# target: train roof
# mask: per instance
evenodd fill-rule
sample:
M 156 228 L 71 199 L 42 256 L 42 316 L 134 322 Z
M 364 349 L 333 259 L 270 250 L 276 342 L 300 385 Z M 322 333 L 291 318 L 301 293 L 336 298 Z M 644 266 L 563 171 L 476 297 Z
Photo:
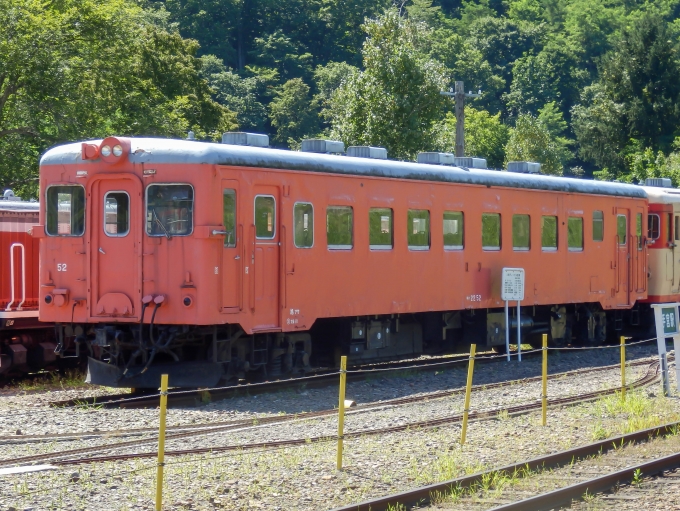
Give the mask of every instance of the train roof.
M 470 170 L 458 167 L 441 166 L 389 160 L 382 160 L 254 147 L 184 140 L 151 138 L 130 138 L 131 146 L 130 161 L 134 163 L 157 164 L 204 164 L 293 170 L 309 172 L 380 177 L 528 189 L 638 198 L 648 198 L 643 187 L 628 184 L 540 175 L 533 175 L 501 171 L 474 169 Z M 81 143 L 72 143 L 50 148 L 41 159 L 41 165 L 86 164 L 97 163 L 91 160 L 83 161 L 81 155 Z M 94 140 L 87 143 L 100 144 L 102 140 Z
M 669 204 L 680 203 L 680 190 L 675 188 L 666 188 L 658 187 L 644 186 L 643 188 L 647 194 L 649 199 L 649 203 L 656 204 Z
M 13 200 L 9 201 L 0 199 L 0 211 L 23 212 L 39 212 L 39 202 L 23 201 Z

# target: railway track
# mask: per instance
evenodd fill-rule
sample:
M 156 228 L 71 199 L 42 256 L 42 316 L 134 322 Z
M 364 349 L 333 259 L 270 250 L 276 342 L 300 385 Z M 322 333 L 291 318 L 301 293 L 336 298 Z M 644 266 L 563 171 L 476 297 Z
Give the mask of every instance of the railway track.
M 441 510 L 462 510 L 491 509 L 495 511 L 533 511 L 559 509 L 585 497 L 590 499 L 597 493 L 619 488 L 619 486 L 631 483 L 640 484 L 643 477 L 649 477 L 680 467 L 679 440 L 677 436 L 680 421 L 607 439 L 571 449 L 454 479 L 417 488 L 396 494 L 380 497 L 355 504 L 336 508 L 331 511 L 374 511 L 407 509 L 415 505 L 420 509 Z M 666 451 L 650 460 L 648 449 Z M 669 435 L 672 440 L 660 450 L 658 442 L 667 442 L 663 438 Z M 561 486 L 550 491 L 541 490 L 555 486 Z M 648 442 L 658 443 L 653 446 L 642 446 Z
M 300 420 L 318 418 L 337 414 L 336 408 L 312 412 L 306 412 L 253 419 L 233 420 L 198 424 L 167 426 L 166 431 L 186 432 L 197 431 L 202 433 L 209 429 L 218 428 L 241 428 L 252 426 L 254 422 L 259 425 L 283 422 L 296 419 Z M 50 442 L 57 440 L 67 441 L 85 438 L 93 438 L 114 436 L 120 438 L 131 436 L 137 436 L 156 432 L 158 428 L 152 427 L 121 430 L 90 431 L 82 432 L 69 432 L 41 435 L 0 436 L 0 445 Z M 464 387 L 450 390 L 438 391 L 416 396 L 391 399 L 374 403 L 360 404 L 347 410 L 347 414 L 361 413 L 387 407 L 414 403 L 426 400 L 439 399 L 464 394 Z M 549 375 L 548 379 L 553 380 L 576 375 L 607 371 L 620 368 L 618 364 L 567 371 Z M 535 382 L 542 380 L 540 376 L 472 386 L 473 392 L 483 389 L 491 389 L 523 383 Z M 628 363 L 628 367 L 637 367 L 651 363 L 647 360 L 639 360 Z M 336 375 L 335 384 L 338 384 Z M 671 355 L 669 362 L 673 360 Z
M 85 463 L 126 460 L 154 457 L 158 454 L 154 451 L 123 454 L 116 454 L 92 457 L 93 454 L 156 442 L 157 438 L 153 437 L 111 444 L 74 449 L 10 459 L 0 460 L 0 466 L 11 466 L 39 462 L 57 465 L 73 465 Z M 232 432 L 284 422 L 327 416 L 337 414 L 335 409 L 303 414 L 295 414 L 257 419 L 257 425 L 251 421 L 238 421 L 226 424 L 166 435 L 166 441 L 194 436 L 227 431 Z M 317 442 L 335 441 L 336 436 L 319 436 L 277 441 L 166 451 L 166 456 L 181 456 L 214 452 L 236 451 L 297 446 Z M 455 414 L 450 416 L 382 428 L 367 429 L 345 433 L 344 438 L 352 438 L 401 432 L 407 430 L 436 427 L 462 421 L 462 414 Z M 510 416 L 532 412 L 541 408 L 541 401 L 505 407 L 495 409 L 469 412 L 469 420 L 487 420 L 495 418 L 501 413 L 506 413 Z M 620 388 L 613 388 L 567 397 L 549 399 L 549 406 L 562 406 L 596 399 L 617 392 Z M 628 386 L 634 388 L 652 384 L 657 378 L 659 366 L 658 362 L 645 362 L 649 365 L 644 375 Z M 372 409 L 367 405 L 353 413 L 379 408 L 387 403 L 394 406 L 434 398 L 429 395 L 397 399 L 376 404 Z M 453 391 L 444 391 L 437 393 L 435 398 L 445 397 L 463 391 L 458 389 Z M 579 374 L 582 370 L 552 375 L 555 379 L 566 374 Z M 589 371 L 610 369 L 618 366 L 606 366 L 601 368 L 594 368 Z M 499 382 L 496 386 L 508 385 L 515 382 Z M 533 378 L 524 381 L 537 380 Z

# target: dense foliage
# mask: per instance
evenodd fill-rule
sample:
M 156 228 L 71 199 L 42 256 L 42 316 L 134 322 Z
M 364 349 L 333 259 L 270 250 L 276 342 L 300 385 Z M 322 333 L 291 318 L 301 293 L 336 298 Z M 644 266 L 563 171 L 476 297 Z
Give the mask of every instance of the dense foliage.
M 420 150 L 452 150 L 455 130 L 452 101 L 438 93 L 463 79 L 466 90 L 483 90 L 480 98 L 466 100 L 466 154 L 485 157 L 497 168 L 514 159 L 540 160 L 546 173 L 638 181 L 650 176 L 669 176 L 680 185 L 680 65 L 678 58 L 680 0 L 405 0 L 396 5 L 389 0 L 116 0 L 105 2 L 62 0 L 44 3 L 33 0 L 0 0 L 0 184 L 31 192 L 35 186 L 37 159 L 45 147 L 62 141 L 114 134 L 184 136 L 190 128 L 205 140 L 231 128 L 269 133 L 275 146 L 297 148 L 303 137 L 340 137 L 345 143 L 386 146 L 392 158 L 413 159 Z

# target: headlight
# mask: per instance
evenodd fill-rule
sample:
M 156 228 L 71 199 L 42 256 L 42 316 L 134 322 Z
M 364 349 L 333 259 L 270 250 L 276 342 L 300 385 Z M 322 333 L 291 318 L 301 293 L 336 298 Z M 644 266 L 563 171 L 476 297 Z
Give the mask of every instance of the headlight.
M 121 145 L 115 145 L 112 150 L 114 156 L 118 157 L 122 155 L 123 151 L 123 149 Z
M 103 145 L 100 150 L 100 154 L 105 157 L 106 157 L 110 156 L 111 152 L 111 147 L 108 145 Z

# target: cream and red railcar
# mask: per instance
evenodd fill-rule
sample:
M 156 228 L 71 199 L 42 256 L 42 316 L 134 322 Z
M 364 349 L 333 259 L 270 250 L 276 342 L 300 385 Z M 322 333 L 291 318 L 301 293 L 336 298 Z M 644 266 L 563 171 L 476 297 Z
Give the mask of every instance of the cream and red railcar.
M 60 336 L 72 335 L 89 350 L 89 380 L 98 384 L 156 388 L 161 372 L 168 372 L 173 386 L 206 386 L 248 371 L 267 371 L 269 375 L 334 363 L 342 352 L 355 362 L 416 355 L 429 347 L 472 340 L 494 346 L 505 344 L 500 283 L 502 267 L 522 267 L 527 275 L 521 324 L 529 342 L 546 332 L 556 345 L 577 338 L 594 344 L 625 325 L 626 312 L 647 296 L 647 249 L 641 226 L 647 226 L 647 197 L 642 187 L 553 177 L 180 140 L 108 138 L 102 141 L 63 145 L 49 150 L 40 161 L 40 224 L 33 231 L 40 239 L 40 320 L 60 323 Z
M 4 379 L 56 365 L 57 359 L 53 325 L 39 322 L 38 271 L 39 241 L 31 237 L 30 231 L 33 225 L 37 224 L 39 219 L 39 206 L 37 202 L 23 201 L 15 196 L 11 190 L 6 190 L 0 201 L 0 378 Z

